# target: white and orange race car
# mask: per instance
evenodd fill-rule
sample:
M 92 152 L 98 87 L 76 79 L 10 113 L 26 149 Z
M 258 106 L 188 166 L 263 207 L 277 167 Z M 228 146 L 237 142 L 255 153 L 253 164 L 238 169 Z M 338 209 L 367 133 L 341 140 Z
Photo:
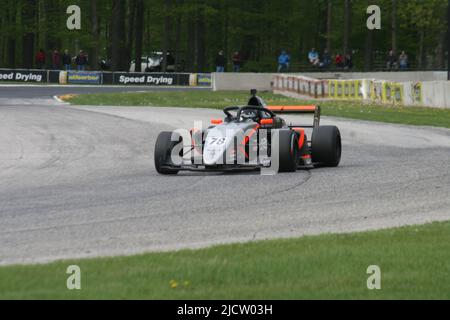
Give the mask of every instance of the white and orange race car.
M 181 171 L 217 171 L 271 169 L 277 172 L 293 172 L 300 168 L 321 166 L 336 167 L 340 163 L 342 148 L 340 130 L 335 126 L 320 126 L 320 114 L 321 110 L 319 106 L 267 106 L 263 99 L 257 96 L 256 90 L 252 90 L 250 99 L 247 106 L 232 106 L 224 109 L 225 119 L 211 120 L 211 126 L 204 130 L 198 129 L 186 130 L 187 134 L 183 134 L 178 131 L 170 132 L 163 132 L 158 136 L 155 148 L 154 159 L 157 172 L 161 174 L 176 174 Z M 314 121 L 312 125 L 299 125 L 287 124 L 285 120 L 277 115 L 282 113 L 301 114 L 314 114 Z M 307 130 L 313 133 L 310 141 L 307 137 Z

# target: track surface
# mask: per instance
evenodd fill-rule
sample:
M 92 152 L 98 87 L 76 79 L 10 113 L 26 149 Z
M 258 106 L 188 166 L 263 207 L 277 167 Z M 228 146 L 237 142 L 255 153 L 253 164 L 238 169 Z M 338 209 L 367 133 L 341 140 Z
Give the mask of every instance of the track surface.
M 160 108 L 67 107 L 48 101 L 36 99 L 28 105 L 0 105 L 0 264 L 45 262 L 58 259 L 129 254 L 147 251 L 202 247 L 213 244 L 323 233 L 365 230 L 450 219 L 450 130 L 402 126 L 347 120 L 325 119 L 324 123 L 335 123 L 341 128 L 344 144 L 342 165 L 335 169 L 318 169 L 269 177 L 256 174 L 219 174 L 185 173 L 172 177 L 158 176 L 153 167 L 153 148 L 157 134 L 162 130 L 193 126 L 193 120 L 207 120 L 221 116 L 219 111 Z M 287 117 L 291 121 L 299 118 Z

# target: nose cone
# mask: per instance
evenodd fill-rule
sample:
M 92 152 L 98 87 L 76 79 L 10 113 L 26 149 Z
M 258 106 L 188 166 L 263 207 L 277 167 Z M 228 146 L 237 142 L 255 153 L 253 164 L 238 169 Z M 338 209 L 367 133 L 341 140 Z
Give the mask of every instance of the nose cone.
M 226 152 L 228 148 L 233 141 L 234 135 L 228 129 L 228 132 L 225 125 L 221 125 L 214 128 L 209 131 L 205 142 L 205 146 L 203 152 L 203 160 L 204 164 L 209 166 L 216 165 L 224 165 Z

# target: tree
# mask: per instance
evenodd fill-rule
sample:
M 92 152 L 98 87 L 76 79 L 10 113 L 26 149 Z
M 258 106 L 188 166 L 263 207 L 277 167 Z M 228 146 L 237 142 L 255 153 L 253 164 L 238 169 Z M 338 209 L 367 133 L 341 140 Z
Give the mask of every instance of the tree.
M 136 23 L 135 25 L 136 29 L 135 34 L 135 71 L 138 72 L 145 71 L 141 69 L 142 62 L 141 62 L 143 43 L 144 21 L 144 0 L 137 0 L 136 5 Z
M 125 50 L 126 50 L 125 25 L 125 0 L 113 0 L 112 15 L 112 32 L 111 36 L 112 40 L 112 71 L 123 71 L 127 69 L 127 65 Z
M 327 5 L 327 23 L 326 48 L 328 52 L 331 52 L 331 43 L 332 25 L 332 0 L 328 0 Z
M 135 29 L 136 7 L 136 0 L 128 0 L 127 12 L 128 32 L 126 41 L 125 52 L 125 58 L 128 63 L 131 59 L 132 54 L 132 50 L 135 38 L 134 35 Z
M 25 0 L 23 11 L 23 22 L 25 26 L 25 32 L 23 38 L 23 50 L 22 54 L 23 60 L 22 64 L 24 68 L 31 69 L 34 65 L 34 55 L 35 49 L 34 45 L 35 39 L 34 27 L 37 9 L 36 4 L 36 0 Z
M 345 54 L 349 52 L 349 41 L 351 30 L 351 0 L 344 0 L 344 25 L 343 46 L 343 53 Z
M 97 63 L 99 60 L 99 39 L 100 35 L 99 30 L 99 24 L 98 11 L 97 0 L 92 0 L 90 1 L 91 5 L 91 27 L 92 31 L 93 43 L 90 56 L 91 67 L 95 69 L 97 67 Z
M 402 21 L 401 25 L 402 29 L 408 30 L 410 34 L 413 34 L 415 39 L 419 38 L 419 42 L 416 39 L 414 47 L 416 51 L 416 61 L 420 70 L 428 67 L 432 67 L 433 61 L 437 56 L 437 49 L 442 42 L 442 38 L 446 31 L 446 27 L 445 23 L 446 19 L 446 10 L 447 4 L 445 0 L 429 0 L 425 1 L 417 0 L 411 0 L 403 3 L 402 10 L 398 12 L 399 16 Z M 428 55 L 430 50 L 432 54 Z M 415 18 L 420 16 L 420 19 Z
M 172 30 L 172 21 L 171 17 L 172 1 L 170 0 L 165 0 L 164 5 L 164 10 L 165 14 L 164 21 L 164 25 L 163 46 L 163 55 L 162 68 L 162 72 L 166 72 L 167 70 L 167 56 L 169 48 Z
M 354 49 L 355 68 L 368 70 L 379 67 L 388 49 L 405 50 L 413 63 L 424 68 L 443 68 L 445 52 L 444 46 L 447 0 L 377 0 L 373 1 L 331 0 L 265 0 L 151 0 L 151 6 L 144 0 L 1 0 L 0 5 L 0 65 L 21 68 L 33 66 L 35 54 L 40 45 L 47 53 L 54 48 L 67 48 L 73 53 L 79 49 L 88 49 L 93 68 L 100 55 L 112 59 L 114 70 L 127 70 L 131 59 L 135 60 L 138 71 L 140 57 L 154 51 L 174 50 L 174 57 L 177 63 L 184 57 L 186 67 L 183 71 L 208 71 L 218 49 L 223 49 L 229 59 L 232 51 L 239 50 L 245 61 L 243 71 L 273 71 L 276 66 L 276 58 L 282 48 L 292 54 L 292 71 L 302 70 L 307 63 L 307 52 L 312 46 L 320 50 L 338 48 L 346 53 Z M 83 26 L 81 30 L 70 31 L 65 27 L 67 6 L 75 3 L 81 7 L 83 15 Z M 378 4 L 382 9 L 382 30 L 368 32 L 365 24 L 367 19 L 366 10 L 369 4 Z
M 397 0 L 392 0 L 391 22 L 392 40 L 392 49 L 395 55 L 396 53 L 397 55 Z

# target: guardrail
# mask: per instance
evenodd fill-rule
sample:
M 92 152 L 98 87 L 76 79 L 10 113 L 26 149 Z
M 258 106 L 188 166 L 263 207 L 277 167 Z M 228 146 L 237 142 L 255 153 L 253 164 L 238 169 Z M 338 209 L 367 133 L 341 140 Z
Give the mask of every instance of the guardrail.
M 212 74 L 182 73 L 140 73 L 118 72 L 80 71 L 39 70 L 13 69 L 0 69 L 0 82 L 29 83 L 39 84 L 50 83 L 65 85 L 66 84 L 101 85 L 125 85 L 166 86 L 191 86 L 212 87 Z

